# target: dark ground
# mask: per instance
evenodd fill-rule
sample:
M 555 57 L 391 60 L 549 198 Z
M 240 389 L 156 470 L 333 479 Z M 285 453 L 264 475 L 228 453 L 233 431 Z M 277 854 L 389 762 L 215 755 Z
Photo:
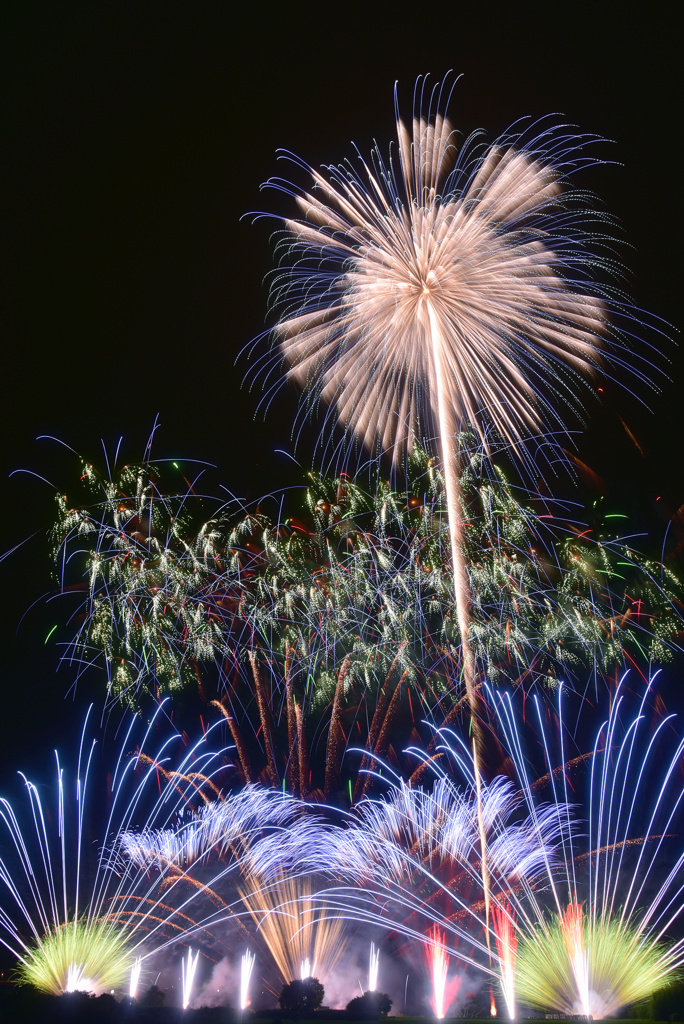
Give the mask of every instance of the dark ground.
M 97 998 L 81 993 L 58 997 L 44 995 L 25 987 L 20 989 L 3 983 L 0 987 L 0 1020 L 9 1024 L 46 1024 L 50 1022 L 70 1024 L 181 1024 L 251 1024 L 339 1024 L 360 1019 L 344 1011 L 322 1010 L 309 1016 L 289 1014 L 285 1011 L 278 1010 L 241 1013 L 229 1006 L 182 1010 L 178 1007 L 145 1006 L 145 996 L 138 1001 L 126 999 L 119 1002 L 109 995 Z M 678 983 L 659 993 L 646 1002 L 624 1010 L 619 1019 L 627 1019 L 635 1023 L 684 1020 L 684 983 Z M 407 1024 L 434 1024 L 435 1018 L 431 1016 L 397 1016 L 392 1018 Z M 492 1017 L 446 1017 L 445 1024 L 466 1019 L 471 1024 L 491 1023 Z M 543 1013 L 517 1019 L 544 1019 Z M 566 1019 L 554 1015 L 553 1020 L 566 1024 Z M 575 1024 L 580 1018 L 567 1018 Z
M 292 1024 L 339 1024 L 343 1021 L 359 1021 L 344 1011 L 322 1011 L 309 1017 L 288 1015 L 278 1010 L 254 1015 L 249 1012 L 242 1014 L 229 1007 L 218 1007 L 183 1010 L 177 1007 L 145 1007 L 131 1000 L 118 1002 L 109 996 L 94 998 L 81 993 L 56 998 L 41 995 L 25 989 L 13 989 L 8 986 L 0 986 L 0 1020 L 9 1024 L 89 1024 L 186 1024 Z M 663 1021 L 681 1021 L 684 1016 L 684 1003 L 679 1002 L 662 1007 L 671 1011 Z M 435 1017 L 398 1017 L 394 1018 L 405 1024 L 434 1024 Z M 443 1024 L 466 1020 L 471 1024 L 491 1024 L 492 1018 L 456 1018 L 446 1017 Z M 634 1016 L 628 1018 L 636 1024 L 658 1021 L 656 1017 L 642 1018 Z M 577 1018 L 566 1019 L 555 1017 L 559 1024 L 577 1024 Z

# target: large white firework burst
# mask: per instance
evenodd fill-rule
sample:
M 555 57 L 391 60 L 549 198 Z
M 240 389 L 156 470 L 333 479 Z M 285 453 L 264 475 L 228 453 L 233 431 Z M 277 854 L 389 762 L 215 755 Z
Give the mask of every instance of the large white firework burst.
M 559 400 L 580 414 L 579 390 L 593 376 L 610 333 L 604 290 L 590 283 L 591 270 L 610 268 L 598 228 L 602 218 L 588 210 L 587 195 L 569 187 L 568 174 L 591 162 L 586 149 L 595 139 L 546 122 L 510 131 L 488 147 L 477 132 L 459 148 L 457 135 L 443 111 L 449 101 L 444 89 L 418 80 L 412 126 L 397 116 L 398 145 L 386 163 L 376 147 L 370 160 L 308 170 L 314 183 L 311 193 L 277 178 L 266 184 L 295 194 L 303 218 L 286 220 L 284 244 L 293 257 L 275 280 L 273 296 L 281 316 L 276 332 L 289 372 L 315 403 L 320 397 L 337 410 L 341 424 L 372 452 L 391 450 L 394 460 L 418 438 L 437 436 L 441 448 L 452 449 L 457 431 L 471 425 L 486 440 L 490 426 L 511 444 L 563 424 L 557 408 Z M 614 361 L 622 362 L 616 346 L 609 344 Z

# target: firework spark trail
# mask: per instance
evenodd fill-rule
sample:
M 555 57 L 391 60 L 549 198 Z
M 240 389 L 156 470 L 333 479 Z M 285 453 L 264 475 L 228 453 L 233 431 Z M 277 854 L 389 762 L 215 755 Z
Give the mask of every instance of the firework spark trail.
M 331 849 L 325 850 L 325 834 L 320 835 L 322 847 L 313 847 L 311 865 L 320 854 L 336 873 L 366 880 L 417 885 L 421 872 L 416 873 L 416 864 L 426 871 L 428 878 L 437 877 L 447 886 L 457 876 L 472 887 L 482 884 L 477 862 L 479 849 L 479 827 L 472 767 L 466 776 L 466 785 L 462 788 L 436 765 L 432 767 L 438 775 L 431 790 L 408 786 L 400 779 L 392 780 L 389 794 L 384 799 L 364 800 L 349 818 L 346 830 L 329 833 Z M 481 800 L 492 874 L 499 880 L 508 877 L 536 879 L 542 876 L 561 832 L 560 811 L 556 806 L 537 808 L 536 815 L 520 821 L 517 814 L 523 802 L 510 780 L 498 777 L 488 786 L 483 786 Z
M 431 1004 L 437 1018 L 443 1019 L 452 999 L 447 1002 L 447 981 L 449 962 L 449 957 L 445 945 L 445 935 L 435 924 L 428 933 L 428 955 L 430 963 L 433 992 Z
M 255 873 L 247 873 L 239 889 L 242 900 L 248 912 L 257 926 L 259 937 L 267 947 L 285 983 L 304 976 L 301 972 L 318 970 L 321 980 L 325 981 L 348 945 L 349 935 L 345 920 L 338 917 L 321 917 L 311 878 L 282 875 L 266 882 Z M 270 843 L 280 844 L 281 837 L 270 838 Z
M 240 1009 L 244 1011 L 250 1004 L 249 995 L 249 986 L 255 961 L 255 954 L 248 950 L 241 958 L 240 1006 Z
M 515 991 L 515 969 L 517 941 L 514 912 L 505 898 L 501 898 L 498 905 L 494 906 L 492 912 L 492 920 L 496 949 L 499 961 L 501 989 L 510 1019 L 514 1020 L 516 1016 Z
M 308 956 L 301 962 L 300 971 L 300 976 L 301 980 L 306 980 L 306 979 L 314 976 L 315 970 L 315 960 L 313 964 Z
M 141 960 L 138 956 L 134 962 L 131 969 L 129 989 L 129 994 L 131 998 L 135 998 L 137 996 L 137 992 L 142 966 Z
M 186 956 L 183 958 L 181 966 L 182 974 L 182 1006 L 183 1010 L 187 1009 L 190 1003 L 194 979 L 199 957 L 199 950 L 194 951 L 190 948 Z
M 586 945 L 585 936 L 585 927 L 583 906 L 574 901 L 565 908 L 560 920 L 560 924 L 572 972 L 577 990 L 581 1012 L 587 1017 L 591 1015 L 589 964 L 589 952 Z
M 300 805 L 288 795 L 254 785 L 249 786 L 199 807 L 185 823 L 176 828 L 131 830 L 122 832 L 119 837 L 119 846 L 122 854 L 141 869 L 146 870 L 153 866 L 161 870 L 172 864 L 185 868 L 201 863 L 214 856 L 228 863 L 240 861 L 249 856 L 254 841 L 270 829 L 284 829 L 300 811 Z
M 368 991 L 374 992 L 377 990 L 378 982 L 379 963 L 380 949 L 375 947 L 376 946 L 371 942 L 369 962 L 368 985 Z
M 168 901 L 177 892 L 180 881 L 177 870 L 163 870 L 152 880 L 123 859 L 117 839 L 140 816 L 145 821 L 174 818 L 186 801 L 196 797 L 200 779 L 212 786 L 211 775 L 223 771 L 225 752 L 206 750 L 205 738 L 185 752 L 177 771 L 157 794 L 157 766 L 170 765 L 171 748 L 182 740 L 180 736 L 169 736 L 156 757 L 145 762 L 142 751 L 132 757 L 125 756 L 134 744 L 135 718 L 127 725 L 111 779 L 111 799 L 92 885 L 86 893 L 82 858 L 85 854 L 84 835 L 86 815 L 90 813 L 95 741 L 87 747 L 88 713 L 79 747 L 75 785 L 67 785 L 67 775 L 57 755 L 57 803 L 55 819 L 44 805 L 37 787 L 23 775 L 33 829 L 27 828 L 9 800 L 0 798 L 0 821 L 6 832 L 10 854 L 0 859 L 0 882 L 7 894 L 0 915 L 0 942 L 17 957 L 20 975 L 28 982 L 48 991 L 60 993 L 79 976 L 79 982 L 98 992 L 123 985 L 133 969 L 138 954 L 141 960 L 162 948 L 179 934 L 202 929 L 185 913 L 195 895 L 183 896 L 174 908 Z M 155 729 L 157 717 L 165 715 L 163 705 L 153 715 L 142 742 L 144 747 Z M 73 792 L 76 802 L 76 829 L 71 832 L 67 810 Z M 148 948 L 144 955 L 139 953 L 143 944 Z

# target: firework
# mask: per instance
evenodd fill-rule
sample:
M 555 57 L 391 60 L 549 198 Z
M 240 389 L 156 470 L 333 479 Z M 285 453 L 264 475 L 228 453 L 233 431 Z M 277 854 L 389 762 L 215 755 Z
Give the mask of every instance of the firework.
M 301 963 L 300 972 L 300 978 L 303 980 L 314 976 L 315 968 L 315 960 L 313 964 L 307 956 Z
M 444 944 L 443 934 L 436 926 L 429 932 L 429 952 L 431 967 L 433 990 L 432 1004 L 435 1014 L 438 1019 L 444 1018 L 446 1010 L 445 1003 L 445 994 L 447 979 L 449 960 Z
M 6 835 L 7 854 L 0 860 L 0 882 L 6 890 L 0 919 L 0 941 L 17 957 L 19 979 L 55 995 L 78 987 L 97 993 L 120 987 L 139 970 L 141 961 L 190 929 L 201 930 L 187 913 L 193 897 L 183 897 L 175 907 L 170 904 L 179 890 L 180 876 L 175 866 L 167 864 L 155 880 L 122 859 L 117 836 L 129 829 L 137 815 L 166 820 L 212 785 L 211 775 L 222 769 L 224 753 L 189 749 L 176 772 L 169 771 L 169 749 L 178 736 L 169 738 L 156 759 L 147 758 L 142 751 L 127 759 L 123 755 L 134 741 L 134 721 L 124 731 L 123 744 L 111 776 L 110 808 L 104 829 L 103 847 L 88 889 L 84 878 L 91 873 L 85 859 L 84 826 L 93 810 L 90 794 L 96 743 L 87 744 L 87 715 L 79 749 L 75 784 L 70 784 L 57 754 L 57 794 L 55 809 L 43 804 L 38 787 L 23 777 L 28 798 L 32 828 L 24 830 L 21 816 L 7 799 L 0 800 L 0 819 Z M 75 800 L 77 826 L 72 831 L 68 805 Z M 150 734 L 163 707 L 157 710 L 146 735 Z M 161 785 L 162 774 L 169 776 L 165 787 Z
M 484 972 L 500 986 L 510 1016 L 515 1015 L 515 997 L 536 1007 L 599 1015 L 645 996 L 667 982 L 684 962 L 684 939 L 670 938 L 684 907 L 684 857 L 677 843 L 684 795 L 678 776 L 684 740 L 668 752 L 666 742 L 674 716 L 665 716 L 652 725 L 648 702 L 653 686 L 647 687 L 632 718 L 624 681 L 612 697 L 611 710 L 589 753 L 568 758 L 568 745 L 579 726 L 566 731 L 563 690 L 559 694 L 553 729 L 545 728 L 549 705 L 534 695 L 523 717 L 509 694 L 489 690 L 487 695 L 515 782 L 499 777 L 481 789 L 482 819 L 486 832 L 492 914 L 488 923 L 484 900 L 472 749 L 449 730 L 439 733 L 438 759 L 422 755 L 437 778 L 431 790 L 407 786 L 386 764 L 381 767 L 390 793 L 383 799 L 365 799 L 335 827 L 315 821 L 292 823 L 271 862 L 274 868 L 314 872 L 324 865 L 334 881 L 317 895 L 324 913 L 384 927 L 417 943 L 437 927 L 445 953 Z M 584 770 L 588 773 L 588 823 L 583 823 L 569 801 L 570 786 L 577 790 Z M 491 942 L 482 935 L 489 926 Z
M 304 828 L 316 830 L 321 827 L 321 816 L 308 813 L 305 805 L 285 794 L 251 786 L 239 792 L 219 797 L 197 808 L 190 820 L 173 828 L 123 832 L 119 839 L 119 852 L 142 870 L 171 874 L 178 871 L 182 880 L 200 892 L 205 888 L 197 877 L 197 869 L 218 861 L 221 868 L 213 874 L 222 884 L 228 872 L 235 871 L 240 877 L 238 891 L 242 905 L 257 926 L 257 936 L 270 952 L 284 982 L 310 977 L 319 966 L 326 978 L 347 945 L 342 921 L 318 921 L 311 880 L 286 878 L 279 868 L 287 859 L 282 849 L 291 826 L 296 822 L 300 839 Z M 209 891 L 216 909 L 203 923 L 223 921 L 227 917 L 242 930 L 239 907 L 226 902 L 220 894 L 221 884 Z M 265 871 L 271 872 L 268 881 L 264 876 Z
M 135 998 L 137 996 L 137 992 L 142 966 L 139 956 L 134 962 L 131 969 L 129 991 L 130 998 Z
M 182 972 L 182 1009 L 187 1009 L 190 1003 L 195 975 L 199 957 L 199 950 L 195 951 L 189 949 L 181 964 Z
M 551 906 L 547 911 L 534 899 L 525 908 L 518 904 L 520 942 L 516 962 L 518 996 L 532 1006 L 600 1017 L 615 1014 L 623 1005 L 644 998 L 667 983 L 684 960 L 684 940 L 667 939 L 684 906 L 681 896 L 684 882 L 684 854 L 672 849 L 669 843 L 684 795 L 676 776 L 684 749 L 683 740 L 669 754 L 665 747 L 666 733 L 675 716 L 666 716 L 653 728 L 647 713 L 653 682 L 646 687 L 635 717 L 626 716 L 627 698 L 623 679 L 612 702 L 609 716 L 599 730 L 590 764 L 588 850 L 580 852 L 573 828 L 565 830 L 562 873 L 548 872 Z M 552 764 L 552 740 L 543 729 L 544 710 L 535 697 L 536 708 L 548 773 L 546 780 L 558 800 L 557 778 L 559 766 L 563 794 L 568 788 L 561 694 L 559 701 L 558 764 Z M 499 698 L 501 728 L 521 779 L 526 781 L 528 772 L 511 699 Z M 534 799 L 529 784 L 525 789 L 530 807 Z
M 132 968 L 133 957 L 130 950 L 129 937 L 124 926 L 113 929 L 110 923 L 81 920 L 71 920 L 60 928 L 46 933 L 39 942 L 27 949 L 19 964 L 16 974 L 20 983 L 31 985 L 43 991 L 58 994 L 62 992 L 85 991 L 99 994 L 122 985 Z
M 431 1000 L 431 1004 L 437 1019 L 443 1019 L 447 1011 L 457 994 L 460 985 L 458 981 L 449 985 L 448 980 L 449 957 L 445 944 L 445 934 L 435 925 L 429 930 L 427 940 L 427 948 L 431 974 L 433 995 Z
M 468 745 L 451 751 L 455 778 L 433 761 L 431 769 L 439 774 L 431 790 L 409 786 L 399 779 L 385 781 L 390 791 L 384 799 L 365 799 L 335 825 L 325 824 L 315 817 L 293 822 L 285 834 L 252 849 L 252 862 L 266 873 L 322 874 L 324 869 L 336 882 L 319 891 L 315 901 L 324 919 L 346 918 L 385 926 L 414 945 L 425 945 L 426 926 L 436 925 L 445 938 L 445 950 L 463 962 L 497 976 L 500 963 L 495 953 L 492 968 L 484 935 L 482 877 L 479 855 L 480 843 L 474 779 Z M 516 790 L 511 780 L 499 778 L 481 790 L 482 816 L 487 835 L 491 889 L 497 902 L 514 890 L 519 895 L 547 885 L 547 866 L 556 862 L 556 849 L 562 844 L 568 810 L 556 804 L 536 806 L 533 814 L 526 813 L 525 796 Z
M 80 575 L 68 591 L 83 595 L 80 607 L 82 622 L 62 657 L 79 665 L 79 673 L 95 657 L 105 665 L 108 681 L 108 696 L 135 707 L 140 691 L 151 691 L 156 695 L 196 684 L 196 667 L 213 657 L 215 648 L 221 646 L 223 616 L 231 617 L 232 593 L 228 575 L 229 564 L 222 563 L 218 575 L 214 551 L 220 526 L 221 502 L 210 501 L 218 509 L 219 520 L 201 521 L 202 501 L 177 471 L 172 483 L 182 482 L 182 489 L 165 493 L 160 482 L 168 472 L 149 462 L 127 466 L 117 473 L 114 459 L 111 473 L 100 474 L 92 463 L 81 460 L 80 480 L 88 493 L 82 506 L 70 503 L 65 494 L 57 494 L 57 514 L 52 536 L 56 570 L 63 591 L 67 552 L 78 534 L 87 541 L 79 550 Z
M 187 820 L 175 828 L 147 828 L 123 831 L 118 840 L 121 854 L 142 870 L 154 869 L 163 872 L 171 865 L 186 869 L 215 857 L 229 865 L 238 865 L 248 856 L 255 841 L 272 829 L 282 830 L 299 812 L 299 804 L 289 796 L 263 787 L 252 785 L 225 795 L 212 793 L 213 799 L 203 803 L 193 811 L 186 810 Z
M 283 313 L 276 332 L 292 378 L 336 406 L 342 426 L 355 433 L 370 451 L 392 449 L 395 460 L 433 425 L 450 427 L 436 432 L 447 449 L 459 424 L 474 426 L 486 439 L 486 423 L 515 444 L 546 422 L 557 426 L 560 416 L 549 400 L 549 391 L 580 413 L 573 391 L 580 381 L 593 378 L 607 331 L 606 299 L 588 281 L 580 263 L 592 246 L 587 227 L 596 215 L 574 202 L 568 176 L 579 166 L 595 163 L 582 148 L 594 138 L 568 134 L 566 126 L 545 125 L 539 133 L 509 130 L 501 140 L 486 148 L 477 133 L 457 152 L 456 133 L 444 115 L 443 92 L 418 81 L 412 131 L 398 118 L 399 160 L 386 164 L 377 148 L 358 173 L 350 162 L 311 173 L 315 193 L 306 193 L 279 179 L 266 183 L 296 196 L 303 220 L 287 220 L 284 245 L 297 256 L 296 269 L 276 277 L 273 297 Z M 607 270 L 607 261 L 597 257 L 597 265 Z
M 379 962 L 380 950 L 371 942 L 369 962 L 368 985 L 368 991 L 374 992 L 377 990 L 378 980 Z
M 589 927 L 588 916 L 581 905 L 569 904 L 560 915 L 535 928 L 521 940 L 517 972 L 517 985 L 519 997 L 530 1006 L 554 1009 L 562 1013 L 590 1015 L 596 1019 L 614 1016 L 624 1005 L 642 1000 L 663 987 L 672 971 L 672 958 L 665 948 L 642 937 L 636 928 L 615 918 L 599 920 L 593 927 Z
M 249 986 L 255 961 L 255 956 L 251 951 L 247 951 L 241 958 L 240 1006 L 240 1009 L 244 1011 L 250 1004 L 249 995 Z
M 514 1020 L 516 1015 L 515 1000 L 517 936 L 514 913 L 505 898 L 501 898 L 499 902 L 492 910 L 492 925 L 494 933 L 496 949 L 500 967 L 500 987 L 510 1019 Z M 493 1015 L 496 1015 L 496 1007 L 492 996 Z
M 424 903 L 463 909 L 471 898 L 480 899 L 479 830 L 472 765 L 467 747 L 452 750 L 457 776 L 453 777 L 435 763 L 431 769 L 439 774 L 431 789 L 407 785 L 402 779 L 382 776 L 389 793 L 384 798 L 366 799 L 344 817 L 342 826 L 325 826 L 314 816 L 293 823 L 284 835 L 252 850 L 252 863 L 264 872 L 297 871 L 313 873 L 324 870 L 363 886 L 396 887 L 406 908 Z M 482 789 L 481 802 L 489 852 L 491 875 L 503 889 L 524 879 L 531 885 L 546 878 L 546 867 L 561 839 L 568 811 L 556 804 L 535 807 L 533 815 L 521 816 L 526 800 L 509 779 L 499 777 Z
M 345 923 L 341 918 L 321 917 L 311 878 L 281 876 L 274 881 L 265 884 L 256 874 L 247 875 L 240 891 L 243 902 L 258 928 L 258 935 L 270 952 L 284 982 L 288 983 L 298 978 L 309 978 L 316 969 L 324 983 L 345 950 L 349 940 Z
M 311 474 L 298 521 L 268 516 L 268 496 L 256 514 L 237 505 L 219 508 L 214 519 L 202 520 L 199 496 L 162 489 L 159 468 L 149 463 L 103 477 L 88 464 L 81 467 L 89 493 L 82 505 L 60 494 L 53 536 L 55 564 L 63 593 L 80 595 L 73 619 L 80 623 L 63 656 L 80 667 L 104 661 L 111 695 L 139 706 L 144 691 L 164 692 L 198 684 L 222 697 L 213 703 L 231 731 L 239 777 L 248 783 L 259 780 L 307 799 L 340 800 L 344 782 L 341 767 L 351 730 L 354 746 L 365 748 L 362 770 L 388 756 L 399 720 L 452 725 L 464 709 L 458 700 L 461 657 L 443 475 L 427 453 L 417 448 L 409 461 L 406 491 L 395 491 L 382 479 L 369 491 L 350 478 L 327 479 Z M 495 683 L 556 685 L 560 677 L 584 690 L 586 669 L 603 674 L 633 658 L 667 660 L 676 639 L 681 588 L 667 567 L 645 559 L 609 531 L 613 519 L 575 523 L 564 506 L 549 503 L 515 489 L 474 437 L 461 437 L 460 486 L 468 512 L 462 539 L 472 592 L 470 643 L 484 676 Z M 373 784 L 373 775 L 363 770 L 351 787 L 354 802 Z M 327 731 L 326 758 L 311 758 L 310 745 Z

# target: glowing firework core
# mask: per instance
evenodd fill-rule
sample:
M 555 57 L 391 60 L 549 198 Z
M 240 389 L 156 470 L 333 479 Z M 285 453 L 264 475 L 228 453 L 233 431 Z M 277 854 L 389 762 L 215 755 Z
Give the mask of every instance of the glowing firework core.
M 513 911 L 505 901 L 501 906 L 493 906 L 492 911 L 492 921 L 499 964 L 501 989 L 510 1019 L 515 1020 L 515 967 L 517 947 L 518 942 Z M 496 1006 L 492 992 L 490 1006 L 491 1015 L 496 1017 Z
M 135 998 L 137 994 L 137 989 L 141 971 L 141 959 L 137 957 L 131 969 L 129 992 L 130 998 Z
M 561 919 L 561 929 L 565 942 L 571 967 L 576 983 L 579 1000 L 579 1011 L 586 1016 L 590 1015 L 588 951 L 586 950 L 583 906 L 575 900 L 566 907 Z
M 445 1004 L 446 988 L 449 959 L 444 942 L 444 936 L 440 929 L 435 925 L 428 934 L 430 945 L 430 958 L 433 986 L 433 998 L 432 1003 L 435 1014 L 438 1019 L 444 1018 L 447 1008 Z
M 71 963 L 68 968 L 65 992 L 74 992 L 78 991 L 87 992 L 95 992 L 96 987 L 92 979 L 84 977 L 86 964 L 77 964 Z
M 241 957 L 241 973 L 240 996 L 240 1006 L 241 1010 L 246 1009 L 250 1003 L 248 996 L 248 989 L 255 960 L 255 956 L 252 952 L 248 951 Z
M 183 1009 L 187 1009 L 190 1003 L 191 993 L 199 955 L 199 950 L 195 951 L 189 948 L 187 958 L 183 958 L 182 965 L 182 1005 Z
M 379 961 L 379 948 L 376 949 L 373 943 L 371 943 L 368 982 L 368 990 L 372 992 L 377 991 Z
M 301 979 L 304 980 L 314 976 L 315 962 L 312 965 L 310 958 L 306 957 L 301 964 Z

